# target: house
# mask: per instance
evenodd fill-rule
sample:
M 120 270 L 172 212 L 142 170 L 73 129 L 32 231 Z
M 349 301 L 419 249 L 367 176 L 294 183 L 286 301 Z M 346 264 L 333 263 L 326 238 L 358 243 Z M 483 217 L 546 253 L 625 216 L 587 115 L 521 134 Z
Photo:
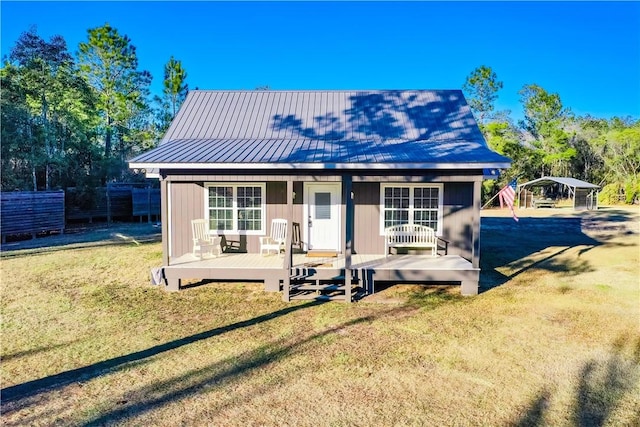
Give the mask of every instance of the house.
M 160 180 L 162 200 L 163 270 L 167 290 L 179 290 L 184 279 L 263 280 L 267 291 L 283 291 L 283 299 L 296 298 L 336 297 L 351 300 L 354 289 L 374 293 L 376 281 L 460 283 L 462 295 L 477 295 L 479 278 L 481 182 L 486 171 L 510 167 L 510 160 L 489 149 L 460 90 L 305 91 L 191 91 L 158 147 L 130 160 L 130 166 Z M 404 223 L 424 225 L 434 229 L 439 239 L 437 257 L 412 249 L 385 254 L 385 228 Z M 202 259 L 192 256 L 191 220 L 204 218 L 210 223 L 211 233 L 222 237 L 223 255 Z M 274 218 L 288 219 L 288 232 L 284 255 L 260 256 L 260 237 L 268 235 Z

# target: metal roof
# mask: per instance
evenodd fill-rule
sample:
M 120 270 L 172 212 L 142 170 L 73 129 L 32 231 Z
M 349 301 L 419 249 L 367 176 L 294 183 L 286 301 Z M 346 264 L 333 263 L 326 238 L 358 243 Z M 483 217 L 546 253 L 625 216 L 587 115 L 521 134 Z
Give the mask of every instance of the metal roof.
M 593 184 L 573 178 L 569 177 L 547 177 L 549 176 L 540 178 L 518 185 L 519 188 L 523 188 L 527 186 L 540 186 L 549 185 L 555 183 L 562 184 L 574 188 L 601 188 L 597 185 Z
M 255 168 L 284 167 L 309 168 L 348 168 L 367 167 L 390 168 L 457 168 L 462 167 L 495 168 L 509 167 L 510 160 L 489 150 L 461 91 L 453 90 L 369 91 L 201 91 L 191 91 L 158 147 L 131 160 L 129 166 L 139 168 L 243 168 L 249 165 Z

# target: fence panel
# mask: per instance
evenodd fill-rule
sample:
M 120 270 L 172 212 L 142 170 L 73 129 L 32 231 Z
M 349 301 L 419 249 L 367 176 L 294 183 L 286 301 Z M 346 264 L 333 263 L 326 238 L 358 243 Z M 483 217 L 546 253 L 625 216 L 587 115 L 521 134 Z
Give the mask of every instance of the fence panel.
M 67 188 L 67 220 L 81 220 L 85 219 L 92 223 L 94 219 L 105 219 L 110 222 L 114 218 L 125 219 L 129 220 L 132 216 L 132 188 L 129 186 L 110 185 L 106 187 L 80 190 L 75 188 Z
M 0 223 L 2 242 L 6 241 L 7 236 L 30 234 L 34 238 L 38 233 L 54 231 L 64 232 L 65 224 L 65 193 L 61 191 L 44 191 L 40 192 L 0 192 Z
M 132 188 L 132 202 L 133 210 L 132 215 L 141 217 L 146 216 L 148 217 L 160 215 L 160 190 L 156 188 L 145 188 L 141 189 L 137 188 Z

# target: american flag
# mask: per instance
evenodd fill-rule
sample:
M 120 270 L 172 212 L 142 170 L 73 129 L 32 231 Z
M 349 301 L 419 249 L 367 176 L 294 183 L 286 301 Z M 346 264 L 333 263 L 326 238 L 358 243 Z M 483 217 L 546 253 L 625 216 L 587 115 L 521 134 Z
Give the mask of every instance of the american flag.
M 515 213 L 514 208 L 514 203 L 516 191 L 517 184 L 517 180 L 513 179 L 510 183 L 500 190 L 498 194 L 499 196 L 501 209 L 505 204 L 511 209 L 512 216 L 515 221 L 519 221 L 519 220 Z

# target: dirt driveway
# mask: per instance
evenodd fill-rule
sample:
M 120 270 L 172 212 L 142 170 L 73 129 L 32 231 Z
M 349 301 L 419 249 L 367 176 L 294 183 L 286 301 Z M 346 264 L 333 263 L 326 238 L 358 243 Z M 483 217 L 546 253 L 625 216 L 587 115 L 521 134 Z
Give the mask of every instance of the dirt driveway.
M 151 223 L 94 223 L 90 224 L 75 224 L 68 226 L 63 234 L 53 234 L 26 240 L 7 242 L 0 247 L 1 256 L 8 256 L 33 252 L 40 252 L 74 248 L 119 244 L 136 244 L 161 241 L 161 228 L 159 224 Z

